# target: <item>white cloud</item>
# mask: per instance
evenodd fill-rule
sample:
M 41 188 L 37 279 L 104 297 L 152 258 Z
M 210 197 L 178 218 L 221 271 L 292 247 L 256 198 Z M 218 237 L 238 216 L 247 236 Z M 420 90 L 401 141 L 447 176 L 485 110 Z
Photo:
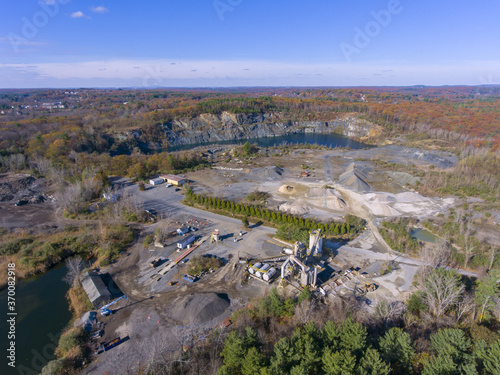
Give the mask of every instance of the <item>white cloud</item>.
M 72 18 L 79 18 L 86 17 L 84 13 L 80 11 L 78 11 L 73 13 L 69 16 Z
M 479 77 L 485 75 L 500 76 L 500 61 L 473 61 L 456 63 L 452 62 L 437 64 L 417 64 L 388 61 L 363 64 L 335 63 L 303 63 L 257 60 L 173 60 L 176 64 L 172 65 L 173 59 L 143 60 L 130 60 L 114 60 L 25 64 L 0 64 L 0 76 L 6 79 L 2 86 L 21 87 L 17 81 L 12 83 L 13 71 L 18 80 L 24 79 L 24 87 L 33 87 L 33 79 L 48 87 L 91 86 L 175 86 L 179 87 L 212 86 L 346 86 L 414 85 L 418 84 L 433 85 L 481 84 Z
M 110 10 L 103 6 L 98 6 L 96 7 L 92 7 L 89 9 L 93 12 L 98 13 L 106 13 Z
M 54 5 L 56 1 L 57 0 L 42 0 L 43 3 L 47 5 Z

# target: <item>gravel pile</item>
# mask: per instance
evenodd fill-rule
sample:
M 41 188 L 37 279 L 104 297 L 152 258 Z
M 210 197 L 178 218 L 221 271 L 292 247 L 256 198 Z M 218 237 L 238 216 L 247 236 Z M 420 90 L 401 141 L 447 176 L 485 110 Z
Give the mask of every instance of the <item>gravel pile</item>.
M 206 323 L 224 313 L 226 309 L 230 306 L 230 300 L 226 294 L 214 293 L 204 293 L 180 297 L 173 302 L 173 307 L 170 313 L 172 318 L 183 323 L 191 325 Z
M 272 166 L 268 167 L 258 168 L 252 170 L 249 174 L 253 177 L 265 180 L 273 181 L 281 179 L 284 172 L 285 171 L 281 168 L 276 166 Z
M 278 209 L 281 211 L 287 212 L 293 215 L 303 215 L 307 213 L 311 210 L 311 207 L 305 203 L 301 201 L 298 201 L 294 202 L 281 204 Z
M 11 201 L 17 198 L 30 196 L 34 195 L 38 195 L 41 190 L 38 185 L 42 182 L 37 180 L 32 176 L 27 174 L 18 174 L 14 175 L 0 175 L 0 202 Z
M 368 176 L 364 170 L 352 163 L 343 174 L 340 175 L 339 179 L 339 183 L 344 186 L 354 191 L 361 192 L 367 192 L 372 191 L 372 187 L 368 183 Z

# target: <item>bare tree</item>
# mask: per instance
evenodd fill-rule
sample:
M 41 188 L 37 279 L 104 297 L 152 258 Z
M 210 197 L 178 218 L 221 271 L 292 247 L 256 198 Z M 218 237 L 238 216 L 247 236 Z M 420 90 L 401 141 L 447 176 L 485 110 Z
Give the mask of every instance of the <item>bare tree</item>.
M 112 217 L 109 219 L 118 219 L 122 218 L 124 214 L 135 214 L 139 219 L 143 213 L 143 202 L 140 198 L 122 190 L 109 190 L 110 195 L 115 195 L 119 194 L 119 198 L 113 202 L 109 202 L 109 213 Z
M 493 300 L 495 305 L 493 311 L 494 315 L 496 316 L 497 320 L 500 320 L 500 298 L 496 297 Z
M 300 324 L 304 324 L 311 320 L 312 317 L 315 310 L 315 305 L 313 301 L 311 300 L 302 300 L 295 308 L 295 312 L 294 317 Z
M 432 271 L 425 279 L 423 285 L 423 289 L 426 303 L 433 314 L 438 317 L 443 316 L 446 311 L 457 302 L 459 298 L 462 294 L 465 288 L 455 271 L 451 270 L 446 270 L 442 268 L 439 268 Z
M 155 231 L 155 239 L 157 243 L 163 244 L 167 237 L 169 233 L 169 228 L 167 223 L 165 222 L 161 222 Z
M 491 270 L 495 261 L 496 256 L 498 253 L 498 248 L 492 245 L 490 245 L 490 261 L 488 270 Z
M 99 182 L 92 177 L 81 181 L 79 181 L 62 188 L 56 196 L 56 200 L 60 209 L 64 210 L 70 213 L 75 214 L 84 209 L 87 202 L 97 197 L 100 190 Z
M 460 232 L 463 237 L 464 241 L 463 249 L 464 251 L 464 268 L 467 268 L 467 266 L 474 253 L 476 247 L 474 243 L 474 239 L 473 237 L 474 231 L 470 219 L 461 220 L 460 228 Z
M 450 265 L 451 260 L 452 256 L 452 252 L 450 247 L 448 241 L 440 239 L 436 244 L 426 244 L 421 248 L 420 253 L 420 257 L 426 264 L 422 273 L 422 277 L 423 279 L 434 269 L 438 267 L 445 267 Z
M 464 268 L 467 268 L 468 263 L 475 253 L 475 248 L 476 248 L 473 242 L 468 239 L 464 240 L 466 241 L 464 247 Z
M 12 154 L 7 157 L 7 165 L 10 171 L 20 171 L 24 169 L 26 165 L 26 159 L 24 155 L 22 154 Z
M 403 315 L 406 310 L 406 306 L 403 302 L 395 300 L 393 301 L 381 300 L 375 308 L 375 313 L 386 325 L 398 319 Z
M 474 312 L 475 308 L 474 294 L 472 293 L 465 293 L 459 297 L 456 303 L 456 315 L 457 323 L 464 317 Z
M 63 279 L 67 283 L 72 286 L 75 282 L 79 283 L 79 277 L 82 271 L 85 267 L 85 262 L 79 257 L 75 256 L 66 259 L 66 264 L 67 272 Z
M 51 162 L 50 160 L 40 156 L 35 156 L 32 161 L 32 167 L 42 176 L 47 176 L 50 170 L 51 166 Z

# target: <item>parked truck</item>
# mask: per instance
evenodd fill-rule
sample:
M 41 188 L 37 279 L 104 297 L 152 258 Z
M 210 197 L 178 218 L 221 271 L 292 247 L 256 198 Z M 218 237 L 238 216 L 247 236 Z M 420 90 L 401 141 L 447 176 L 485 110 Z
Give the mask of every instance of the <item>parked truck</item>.
M 193 283 L 196 281 L 197 281 L 197 277 L 189 275 L 190 274 L 185 274 L 183 278 L 187 281 Z

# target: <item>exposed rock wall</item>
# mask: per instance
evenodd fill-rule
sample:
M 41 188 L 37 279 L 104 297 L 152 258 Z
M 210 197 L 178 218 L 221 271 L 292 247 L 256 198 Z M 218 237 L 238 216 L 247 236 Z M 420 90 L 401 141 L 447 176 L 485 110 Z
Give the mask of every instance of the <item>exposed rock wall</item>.
M 226 141 L 253 138 L 279 136 L 297 133 L 338 133 L 353 138 L 367 137 L 377 126 L 359 118 L 346 116 L 329 121 L 291 121 L 283 119 L 283 115 L 269 114 L 256 115 L 252 114 L 233 114 L 226 111 L 219 115 L 204 114 L 192 119 L 179 119 L 164 125 L 166 136 L 170 145 L 175 146 L 197 143 L 203 143 L 219 141 Z

